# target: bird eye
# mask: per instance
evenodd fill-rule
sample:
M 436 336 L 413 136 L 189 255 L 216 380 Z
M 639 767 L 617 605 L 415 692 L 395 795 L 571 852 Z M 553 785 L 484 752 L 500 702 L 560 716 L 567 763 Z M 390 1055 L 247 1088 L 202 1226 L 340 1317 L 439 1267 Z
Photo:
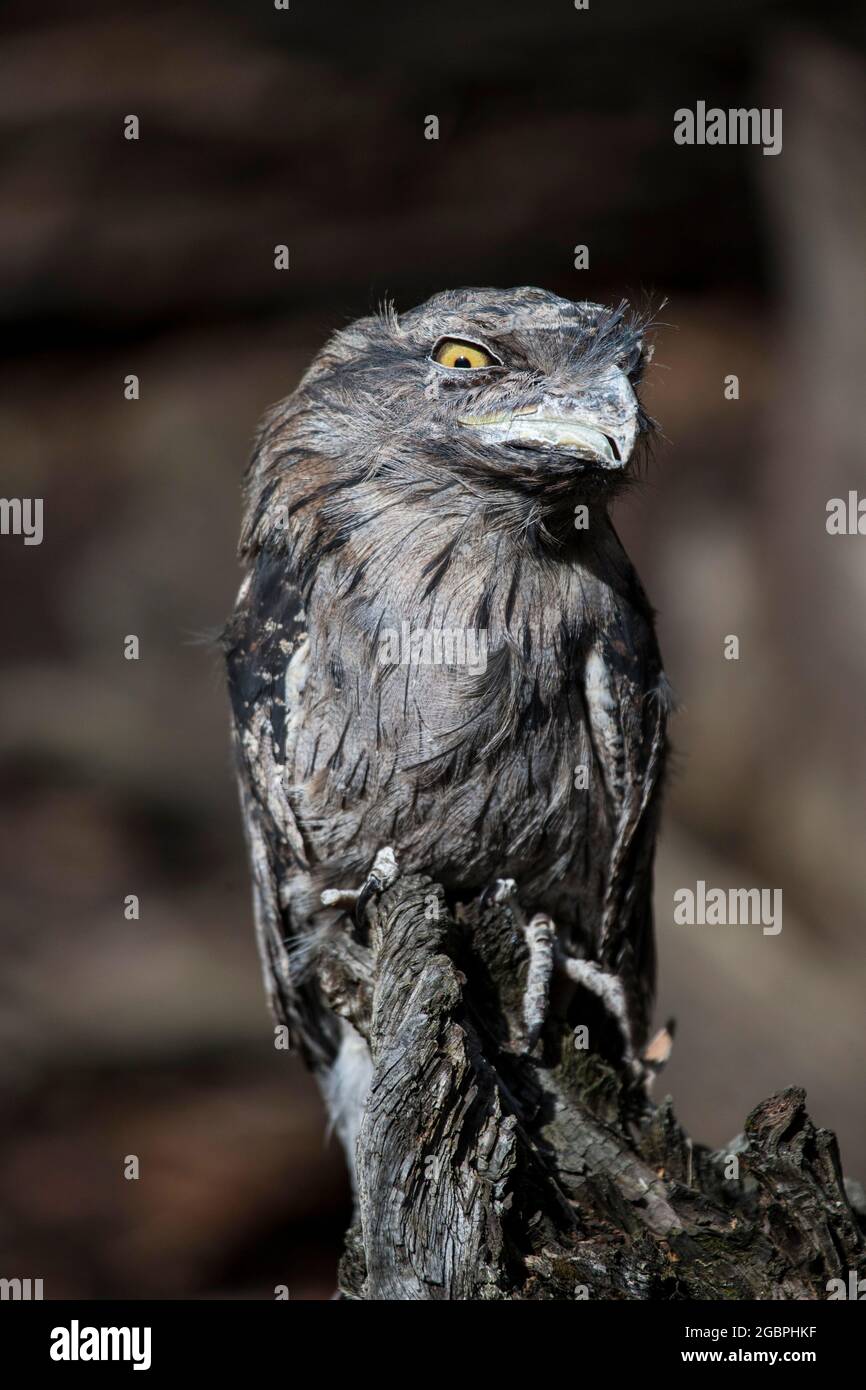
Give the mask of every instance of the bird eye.
M 447 368 L 468 369 L 480 369 L 501 364 L 501 360 L 488 350 L 479 345 L 463 340 L 444 338 L 437 343 L 431 355 L 434 362 Z

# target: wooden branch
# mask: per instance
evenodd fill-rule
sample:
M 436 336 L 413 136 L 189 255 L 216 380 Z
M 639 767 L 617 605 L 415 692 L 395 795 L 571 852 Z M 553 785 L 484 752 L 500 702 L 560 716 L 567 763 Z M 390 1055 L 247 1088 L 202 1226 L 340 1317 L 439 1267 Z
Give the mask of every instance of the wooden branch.
M 417 876 L 399 880 L 370 911 L 370 943 L 336 948 L 324 977 L 330 1000 L 368 1039 L 375 1073 L 358 1144 L 358 1217 L 348 1234 L 340 1274 L 341 1297 L 348 1299 L 825 1299 L 830 1278 L 846 1278 L 863 1258 L 863 1229 L 846 1196 L 835 1137 L 811 1124 L 801 1090 L 789 1088 L 755 1108 L 730 1150 L 713 1153 L 690 1140 L 675 1120 L 670 1099 L 653 1107 L 621 1057 L 617 1033 L 595 997 L 580 990 L 555 993 L 542 1041 L 530 1056 L 523 1049 L 521 1002 L 528 961 L 524 937 L 507 904 L 472 903 L 455 922 L 437 885 Z

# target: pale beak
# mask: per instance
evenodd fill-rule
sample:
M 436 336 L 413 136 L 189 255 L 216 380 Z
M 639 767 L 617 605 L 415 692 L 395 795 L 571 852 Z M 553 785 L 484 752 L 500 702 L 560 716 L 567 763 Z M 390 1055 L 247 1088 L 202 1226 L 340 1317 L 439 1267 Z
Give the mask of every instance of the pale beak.
M 638 404 L 630 383 L 622 371 L 613 366 L 591 387 L 574 397 L 558 393 L 545 394 L 539 403 L 488 415 L 469 415 L 458 417 L 460 426 L 473 429 L 485 442 L 497 445 L 505 444 L 565 453 L 609 470 L 623 470 L 631 456 L 638 430 Z

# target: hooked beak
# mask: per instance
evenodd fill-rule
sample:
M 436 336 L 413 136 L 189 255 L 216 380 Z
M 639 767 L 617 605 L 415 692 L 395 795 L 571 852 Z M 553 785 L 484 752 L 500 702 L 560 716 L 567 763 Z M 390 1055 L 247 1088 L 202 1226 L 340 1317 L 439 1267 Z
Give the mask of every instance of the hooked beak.
M 624 373 L 613 367 L 597 385 L 575 398 L 558 394 L 546 394 L 539 403 L 489 414 L 460 416 L 457 423 L 473 430 L 486 442 L 565 453 L 610 471 L 625 469 L 632 452 L 638 429 L 638 406 L 632 387 Z

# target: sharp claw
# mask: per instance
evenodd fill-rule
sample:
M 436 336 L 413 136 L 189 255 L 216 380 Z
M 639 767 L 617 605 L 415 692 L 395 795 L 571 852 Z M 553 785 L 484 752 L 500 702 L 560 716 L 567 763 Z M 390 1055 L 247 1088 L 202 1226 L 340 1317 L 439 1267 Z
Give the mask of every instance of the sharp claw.
M 354 917 L 356 926 L 360 928 L 364 925 L 365 918 L 364 916 L 366 907 L 369 901 L 382 890 L 381 882 L 375 875 L 370 874 L 358 894 L 355 902 Z
M 371 898 L 385 891 L 397 878 L 399 869 L 392 847 L 385 847 L 377 853 L 371 869 L 360 890 L 329 888 L 322 891 L 320 897 L 323 906 L 340 908 L 353 911 L 356 924 L 361 927 L 364 923 L 364 912 Z

